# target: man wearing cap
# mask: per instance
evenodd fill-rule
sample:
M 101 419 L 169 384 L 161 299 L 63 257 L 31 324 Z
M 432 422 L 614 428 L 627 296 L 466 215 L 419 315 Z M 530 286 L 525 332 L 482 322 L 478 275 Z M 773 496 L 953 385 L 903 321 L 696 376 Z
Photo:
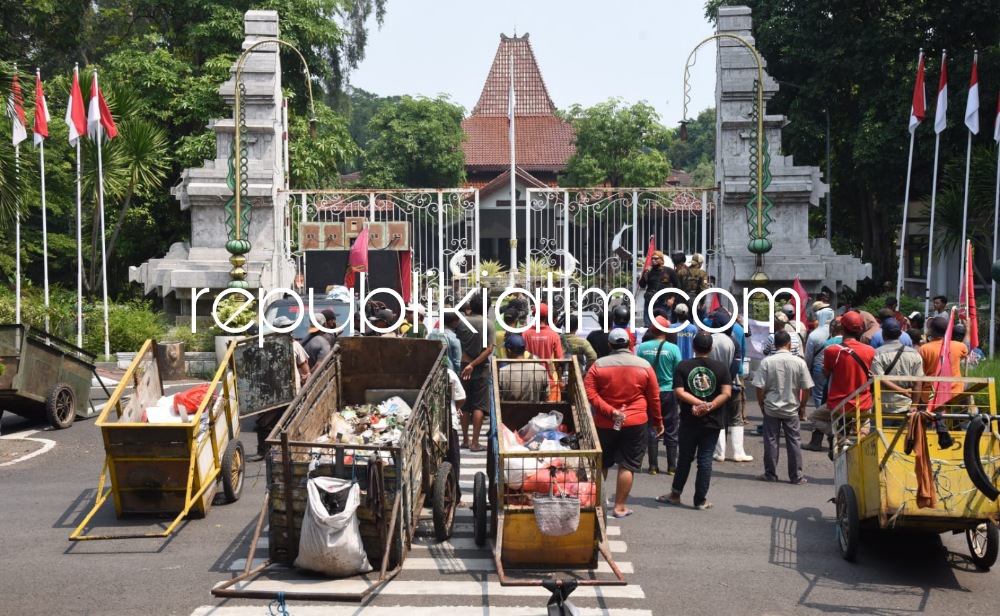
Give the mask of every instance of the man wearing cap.
M 662 289 L 667 288 L 679 288 L 679 283 L 675 270 L 664 265 L 664 254 L 660 251 L 653 251 L 650 267 L 643 270 L 638 282 L 639 287 L 645 289 L 643 314 L 645 327 L 649 327 L 651 322 L 650 316 L 654 307 L 651 303 L 654 295 Z M 657 299 L 657 307 L 667 307 L 673 298 L 669 300 L 664 295 Z
M 506 401 L 540 403 L 549 399 L 549 373 L 543 365 L 537 362 L 524 363 L 520 362 L 506 362 L 498 371 L 499 388 L 501 400 Z M 506 336 L 504 342 L 506 359 L 530 359 L 530 354 L 526 351 L 525 340 L 521 334 L 511 333 Z
M 426 315 L 426 310 L 419 304 L 413 303 L 406 306 L 404 316 L 405 320 L 400 329 L 404 337 L 411 338 L 427 338 L 427 333 L 426 328 L 421 321 Z
M 645 360 L 653 367 L 658 383 L 661 414 L 664 426 L 663 440 L 667 455 L 667 474 L 673 475 L 675 471 L 678 445 L 678 411 L 673 390 L 673 376 L 675 368 L 682 360 L 679 346 L 668 341 L 666 329 L 671 325 L 664 316 L 658 316 L 654 324 L 649 330 L 652 334 L 652 339 L 642 343 L 636 348 L 636 356 Z M 649 462 L 649 474 L 655 475 L 660 472 L 658 464 L 658 439 L 651 429 L 647 439 L 647 454 Z
M 466 386 L 467 399 L 462 409 L 462 447 L 474 452 L 484 451 L 486 447 L 478 443 L 483 423 L 489 412 L 489 357 L 493 354 L 495 342 L 496 328 L 484 315 L 483 291 L 472 294 L 465 307 L 466 316 L 464 320 L 460 320 L 455 331 L 462 348 L 462 367 L 460 375 Z M 470 441 L 469 434 L 470 424 L 472 429 L 472 436 Z
M 901 325 L 893 316 L 883 320 L 880 333 L 884 341 L 876 350 L 871 370 L 873 375 L 908 377 L 924 375 L 921 355 L 914 349 L 902 343 L 901 337 L 907 335 L 902 329 Z M 906 413 L 914 400 L 919 401 L 922 382 L 917 382 L 903 378 L 881 381 L 883 412 Z
M 310 368 L 314 368 L 330 353 L 337 340 L 337 335 L 329 332 L 320 330 L 316 324 L 321 323 L 325 329 L 332 329 L 337 327 L 336 316 L 333 310 L 328 308 L 319 313 L 313 313 L 309 326 L 308 334 L 302 343 L 303 348 L 308 355 Z
M 804 413 L 808 396 L 804 395 L 813 385 L 806 362 L 790 352 L 791 340 L 797 336 L 784 331 L 778 331 L 774 333 L 776 352 L 762 360 L 753 378 L 753 384 L 756 389 L 758 403 L 763 412 L 764 426 L 764 462 L 765 472 L 756 478 L 762 481 L 773 482 L 778 480 L 776 469 L 779 455 L 779 433 L 784 433 L 789 480 L 791 484 L 800 485 L 808 483 L 803 474 L 800 444 L 800 418 Z
M 635 356 L 629 351 L 630 338 L 624 329 L 610 331 L 607 341 L 613 353 L 597 360 L 584 379 L 587 396 L 593 408 L 594 420 L 603 454 L 602 471 L 606 479 L 608 469 L 617 463 L 618 469 L 614 507 L 611 516 L 624 519 L 634 513 L 625 505 L 632 486 L 635 471 L 640 472 L 646 447 L 647 431 L 651 428 L 658 438 L 664 431 L 659 402 L 659 388 L 655 371 L 646 361 Z
M 371 320 L 373 326 L 383 329 L 392 328 L 397 321 L 397 315 L 391 310 L 387 308 L 377 311 Z M 372 335 L 383 337 L 401 337 L 399 327 L 397 327 L 387 332 L 380 332 L 373 330 Z
M 700 330 L 693 340 L 695 358 L 681 361 L 675 370 L 673 382 L 675 395 L 680 407 L 679 454 L 676 471 L 670 493 L 656 498 L 662 504 L 681 505 L 681 497 L 693 463 L 697 457 L 697 474 L 695 482 L 694 507 L 699 510 L 706 510 L 714 506 L 707 499 L 712 473 L 712 458 L 719 435 L 725 424 L 724 406 L 732 391 L 729 367 L 709 357 L 713 344 L 713 335 Z
M 702 268 L 704 261 L 704 257 L 699 253 L 695 253 L 691 258 L 691 262 L 683 276 L 678 275 L 681 288 L 690 296 L 690 300 L 693 302 L 696 296 L 709 288 L 708 275 Z
M 874 333 L 869 344 L 876 349 L 880 348 L 884 343 L 884 324 L 887 319 L 894 319 L 898 324 L 902 325 L 901 321 L 895 317 L 892 309 L 887 307 L 880 310 L 876 317 L 880 324 L 880 330 Z M 898 341 L 904 346 L 912 348 L 913 346 L 911 338 L 906 332 L 901 330 L 901 336 L 898 337 Z
M 815 428 L 826 434 L 832 457 L 833 430 L 831 411 L 843 401 L 847 400 L 841 410 L 845 413 L 853 413 L 857 407 L 863 412 L 870 411 L 873 403 L 871 391 L 866 388 L 856 398 L 851 395 L 868 381 L 875 350 L 858 340 L 864 331 L 864 319 L 858 312 L 850 311 L 841 316 L 841 324 L 843 328 L 843 343 L 833 344 L 824 349 L 823 374 L 828 380 L 826 402 L 809 414 Z
M 696 325 L 689 320 L 689 309 L 687 305 L 683 303 L 679 303 L 674 306 L 673 315 L 673 319 L 671 325 L 674 326 L 686 323 L 683 328 L 677 332 L 677 344 L 683 361 L 694 357 L 693 340 L 699 330 Z

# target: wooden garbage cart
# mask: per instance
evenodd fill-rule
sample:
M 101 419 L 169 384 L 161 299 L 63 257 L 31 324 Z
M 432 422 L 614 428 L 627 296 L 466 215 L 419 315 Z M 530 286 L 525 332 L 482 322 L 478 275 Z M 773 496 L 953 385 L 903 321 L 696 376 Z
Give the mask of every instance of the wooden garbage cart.
M 220 486 L 228 503 L 239 500 L 244 482 L 245 450 L 240 438 L 240 416 L 274 408 L 285 395 L 288 402 L 294 389 L 294 368 L 291 339 L 286 335 L 268 335 L 262 344 L 255 338 L 247 338 L 231 343 L 198 408 L 185 419 L 180 415 L 176 421 L 149 422 L 146 413 L 165 394 L 154 340 L 146 340 L 96 422 L 102 434 L 106 454 L 94 506 L 71 536 L 71 540 L 168 537 L 185 517 L 201 518 L 206 515 Z M 174 519 L 163 532 L 134 534 L 86 535 L 84 531 L 93 517 L 110 496 L 113 500 L 118 518 L 143 517 L 165 517 Z M 241 413 L 241 403 L 247 410 Z
M 442 540 L 450 537 L 456 503 L 457 475 L 447 460 L 451 426 L 449 378 L 443 363 L 445 351 L 438 341 L 358 336 L 341 339 L 333 351 L 318 365 L 309 381 L 293 401 L 268 441 L 273 447 L 267 458 L 269 496 L 257 527 L 259 534 L 266 514 L 269 518 L 269 560 L 257 569 L 250 570 L 257 542 L 254 538 L 245 573 L 212 590 L 213 596 L 274 599 L 276 591 L 254 589 L 248 581 L 264 575 L 273 564 L 292 566 L 298 554 L 302 520 L 308 504 L 307 485 L 308 477 L 333 477 L 352 480 L 360 486 L 362 493 L 358 513 L 363 546 L 378 578 L 364 584 L 359 592 L 310 592 L 307 584 L 282 594 L 287 598 L 339 601 L 360 601 L 399 573 L 415 534 L 425 501 L 430 498 L 436 536 Z M 337 434 L 329 434 L 331 417 L 351 405 L 377 404 L 392 396 L 399 396 L 412 408 L 398 443 L 337 443 Z
M 63 340 L 39 330 L 19 325 L 0 325 L 0 362 L 3 366 L 3 373 L 0 377 L 0 409 L 31 419 L 45 419 L 56 429 L 68 428 L 76 417 L 86 418 L 95 414 L 90 404 L 90 398 L 95 356 Z
M 491 432 L 488 449 L 488 471 L 475 476 L 473 502 L 475 540 L 478 545 L 484 546 L 488 535 L 495 537 L 494 557 L 501 584 L 511 586 L 542 586 L 542 579 L 508 578 L 509 569 L 553 571 L 597 570 L 599 555 L 607 561 L 615 579 L 574 576 L 572 581 L 578 585 L 623 585 L 627 583 L 611 555 L 606 536 L 606 513 L 603 502 L 602 453 L 587 399 L 579 365 L 573 357 L 567 360 L 514 360 L 492 361 Z M 525 427 L 537 414 L 561 412 L 564 431 L 576 438 L 578 449 L 555 451 L 517 451 L 504 437 L 505 429 L 515 433 Z M 576 531 L 563 536 L 542 535 L 535 518 L 534 498 L 549 494 L 551 489 L 580 498 L 580 519 Z M 534 384 L 550 380 L 543 393 L 538 395 Z
M 903 381 L 901 377 L 876 376 L 832 410 L 834 433 L 834 486 L 836 495 L 837 543 L 843 557 L 850 562 L 856 558 L 861 538 L 874 531 L 904 531 L 965 533 L 972 561 L 980 568 L 988 569 L 996 562 L 1000 545 L 1000 503 L 997 499 L 1000 485 L 1000 436 L 996 429 L 996 390 L 993 378 L 927 377 L 905 377 L 913 385 L 907 395 L 917 399 L 916 390 L 930 391 L 935 385 L 953 388 L 953 396 L 935 408 L 952 443 L 943 449 L 934 428 L 925 424 L 928 464 L 936 502 L 935 506 L 919 506 L 918 501 L 919 486 L 915 466 L 918 450 L 906 452 L 906 437 L 914 408 L 924 409 L 886 388 L 885 381 Z M 869 388 L 873 389 L 874 405 L 868 412 L 845 406 Z

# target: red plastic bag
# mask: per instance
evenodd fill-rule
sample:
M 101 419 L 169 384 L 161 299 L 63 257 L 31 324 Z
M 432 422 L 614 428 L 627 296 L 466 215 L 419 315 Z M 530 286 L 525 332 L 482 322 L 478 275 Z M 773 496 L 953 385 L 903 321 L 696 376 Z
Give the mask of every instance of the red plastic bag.
M 539 467 L 538 471 L 532 474 L 525 479 L 522 488 L 522 492 L 535 492 L 541 494 L 547 494 L 549 493 L 552 482 L 556 480 L 564 462 L 562 458 L 554 458 L 543 465 Z
M 183 409 L 183 412 L 189 415 L 194 415 L 197 411 L 208 392 L 210 384 L 205 383 L 175 395 L 174 400 L 174 409 L 179 415 Z

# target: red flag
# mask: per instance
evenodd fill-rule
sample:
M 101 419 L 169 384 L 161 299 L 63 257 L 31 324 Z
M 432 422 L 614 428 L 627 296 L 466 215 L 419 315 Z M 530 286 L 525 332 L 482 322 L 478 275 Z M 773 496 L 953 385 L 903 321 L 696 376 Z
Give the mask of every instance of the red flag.
M 651 266 L 651 262 L 653 254 L 655 250 L 655 239 L 652 235 L 650 237 L 649 245 L 646 254 L 644 266 L 644 270 L 648 270 Z
M 9 100 L 8 112 L 12 121 L 12 142 L 14 146 L 17 146 L 27 138 L 25 114 L 24 114 L 22 93 L 16 71 L 13 76 L 12 85 L 12 91 Z
M 35 112 L 33 129 L 34 135 L 34 144 L 36 147 L 45 139 L 49 137 L 48 124 L 50 117 L 40 77 L 40 73 L 36 70 Z
M 942 343 L 942 347 L 937 370 L 935 374 L 936 377 L 951 377 L 957 375 L 953 375 L 951 366 L 952 356 L 950 347 L 953 337 L 954 315 L 953 313 L 949 319 L 947 329 Z M 933 384 L 933 395 L 931 400 L 929 400 L 927 408 L 928 412 L 932 412 L 937 407 L 942 406 L 948 403 L 952 397 L 952 393 L 953 383 L 936 381 Z
M 806 308 L 808 300 L 808 294 L 800 282 L 798 277 L 796 277 L 793 285 L 793 289 L 798 297 L 799 299 L 799 308 L 797 312 L 798 320 L 808 329 L 808 324 L 806 314 Z
M 78 73 L 77 69 L 74 69 L 74 73 L 69 100 L 65 117 L 65 122 L 69 128 L 69 144 L 76 145 L 80 137 L 87 133 L 87 122 L 83 99 L 79 84 Z
M 926 94 L 924 82 L 924 58 L 922 50 L 919 57 L 918 71 L 914 90 L 909 123 L 909 129 L 912 134 L 919 124 L 925 119 L 926 109 Z
M 939 87 L 935 119 L 935 131 L 938 135 L 946 128 L 947 122 L 946 114 L 947 112 L 947 84 L 946 57 L 943 51 L 942 56 L 941 72 L 939 83 Z
M 713 293 L 711 302 L 709 310 L 709 315 L 713 315 L 717 309 L 721 308 L 721 305 L 718 293 Z
M 369 234 L 368 229 L 366 226 L 359 234 L 351 248 L 349 256 L 348 268 L 345 277 L 345 286 L 353 290 L 355 286 L 355 274 L 358 272 L 368 272 L 368 256 Z
M 973 265 L 973 249 L 971 241 L 967 242 L 966 261 L 966 279 L 962 281 L 959 299 L 960 303 L 966 304 L 966 311 L 964 315 L 967 327 L 966 330 L 968 337 L 970 349 L 978 348 L 978 321 L 976 308 L 975 287 Z
M 109 109 L 99 88 L 96 69 L 93 74 L 91 97 L 87 122 L 87 128 L 89 137 L 95 140 L 99 125 L 104 128 L 104 132 L 108 139 L 114 139 L 117 135 L 117 129 Z

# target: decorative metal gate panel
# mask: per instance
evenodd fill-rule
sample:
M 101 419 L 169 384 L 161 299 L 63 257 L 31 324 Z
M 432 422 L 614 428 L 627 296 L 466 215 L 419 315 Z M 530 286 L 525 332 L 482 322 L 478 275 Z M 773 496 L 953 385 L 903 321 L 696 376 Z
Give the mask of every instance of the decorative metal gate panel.
M 479 239 L 477 218 L 479 190 L 470 189 L 412 189 L 365 191 L 337 190 L 288 191 L 291 227 L 286 234 L 286 254 L 296 260 L 299 273 L 306 274 L 304 252 L 310 250 L 349 250 L 352 240 L 367 222 L 369 226 L 369 251 L 392 250 L 411 253 L 411 289 L 414 298 L 427 298 L 427 289 L 442 286 L 450 288 L 455 281 L 469 278 L 478 268 Z
M 552 271 L 559 287 L 579 286 L 607 290 L 623 288 L 635 293 L 651 238 L 655 249 L 663 251 L 668 257 L 673 251 L 683 251 L 687 256 L 699 251 L 706 256 L 706 263 L 716 255 L 715 192 L 713 188 L 604 189 L 600 188 L 572 189 L 531 189 L 527 190 L 529 212 L 526 233 L 528 264 L 528 286 L 544 285 L 548 273 Z

